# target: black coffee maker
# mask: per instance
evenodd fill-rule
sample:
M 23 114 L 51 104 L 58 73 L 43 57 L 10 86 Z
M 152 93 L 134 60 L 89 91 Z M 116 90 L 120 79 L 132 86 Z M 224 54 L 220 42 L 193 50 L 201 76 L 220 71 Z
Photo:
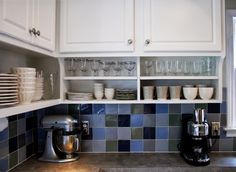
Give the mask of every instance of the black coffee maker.
M 180 143 L 178 146 L 181 153 L 181 155 L 187 163 L 197 166 L 204 166 L 210 164 L 210 160 L 209 153 L 212 147 L 209 132 L 209 126 L 205 116 L 205 112 L 204 109 L 196 109 L 195 111 L 194 109 L 194 114 L 183 114 L 182 119 L 182 138 Z

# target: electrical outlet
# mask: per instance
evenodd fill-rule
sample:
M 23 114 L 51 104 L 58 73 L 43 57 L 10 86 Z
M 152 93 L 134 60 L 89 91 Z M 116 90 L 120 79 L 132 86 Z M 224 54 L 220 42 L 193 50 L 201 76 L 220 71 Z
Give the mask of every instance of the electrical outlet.
M 214 136 L 220 136 L 220 122 L 212 122 L 211 125 L 211 135 Z
M 90 134 L 89 131 L 89 121 L 81 121 L 81 123 L 82 127 L 81 127 L 84 135 L 89 135 Z

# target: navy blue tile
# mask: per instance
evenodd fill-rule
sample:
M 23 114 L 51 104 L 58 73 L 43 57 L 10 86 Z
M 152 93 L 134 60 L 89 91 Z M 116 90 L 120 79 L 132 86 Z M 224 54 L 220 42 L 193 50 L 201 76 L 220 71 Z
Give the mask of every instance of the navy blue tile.
M 18 120 L 24 118 L 25 118 L 25 114 L 23 113 L 18 115 L 17 116 Z M 29 112 L 27 113 L 31 113 L 33 112 Z
M 75 114 L 75 116 L 80 114 L 80 105 L 78 104 L 69 104 L 68 107 L 68 114 L 74 116 Z
M 34 117 L 26 118 L 26 129 L 27 131 L 37 127 L 37 118 L 33 116 Z
M 156 107 L 156 112 L 157 114 L 164 113 L 168 113 L 168 104 L 157 104 Z
M 209 104 L 208 105 L 208 113 L 220 113 L 220 105 L 222 104 L 218 103 L 211 103 Z
M 17 137 L 12 137 L 14 138 L 9 139 L 9 153 L 14 152 L 16 149 L 17 151 L 18 145 Z
M 16 121 L 17 119 L 17 115 L 13 115 L 15 116 L 9 116 L 8 119 L 9 122 Z
M 8 168 L 9 161 L 9 157 L 8 156 L 2 159 L 0 159 L 0 170 L 1 172 L 5 172 L 8 171 L 9 167 Z
M 58 115 L 62 114 L 60 115 L 67 114 L 68 114 L 68 105 L 64 104 L 60 104 L 62 105 L 57 105 L 50 108 L 51 114 L 60 114 Z
M 154 104 L 144 104 L 144 114 L 156 114 L 156 105 Z
M 81 115 L 88 114 L 92 114 L 92 105 L 90 104 L 81 104 L 80 109 L 80 113 Z
M 24 146 L 25 146 L 26 140 L 25 134 L 22 134 L 18 136 L 18 148 L 20 148 Z
M 118 105 L 116 104 L 106 104 L 105 108 L 106 114 L 118 114 Z
M 24 113 L 25 117 L 28 118 L 33 116 L 34 115 L 34 111 L 30 111 L 32 112 L 28 112 Z M 20 119 L 20 117 L 18 115 L 18 119 Z M 23 117 L 23 116 L 22 115 L 22 117 Z
M 121 152 L 130 152 L 130 140 L 118 140 L 118 151 Z
M 0 142 L 8 139 L 9 137 L 9 132 L 8 127 L 6 128 L 2 131 L 0 133 Z
M 155 127 L 144 127 L 143 132 L 144 139 L 155 139 Z
M 131 127 L 139 127 L 143 126 L 143 115 L 131 115 Z
M 26 146 L 26 156 L 27 158 L 34 154 L 34 144 L 33 143 L 31 144 Z
M 121 127 L 130 127 L 130 115 L 118 115 L 118 126 Z
M 28 145 L 32 143 L 33 143 L 33 131 L 31 130 L 27 132 L 26 133 L 25 140 L 25 144 Z M 46 138 L 46 131 L 43 129 L 38 129 L 37 131 L 38 135 L 38 139 L 43 140 L 47 139 Z
M 169 113 L 181 113 L 181 104 L 170 104 L 169 107 Z
M 101 115 L 105 114 L 105 104 L 94 104 L 93 107 L 93 114 Z

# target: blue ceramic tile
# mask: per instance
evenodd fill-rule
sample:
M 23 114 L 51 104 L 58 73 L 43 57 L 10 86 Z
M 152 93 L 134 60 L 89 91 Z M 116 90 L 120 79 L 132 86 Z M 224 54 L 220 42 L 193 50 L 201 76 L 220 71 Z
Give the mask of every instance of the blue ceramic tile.
M 17 137 L 12 137 L 14 138 L 9 139 L 9 153 L 11 153 L 15 151 L 16 149 L 17 151 L 18 145 Z
M 219 142 L 219 151 L 227 151 L 232 152 L 233 150 L 233 139 L 231 138 L 227 138 L 229 139 L 220 139 Z
M 83 115 L 87 115 L 92 114 L 92 105 L 90 104 L 81 104 L 80 109 L 80 114 Z
M 220 103 L 211 103 L 209 104 L 208 105 L 208 113 L 220 113 Z
M 162 139 L 160 140 L 156 140 L 155 147 L 155 151 L 158 152 L 167 152 L 169 147 L 169 143 L 167 139 L 166 140 Z
M 109 127 L 110 128 L 105 128 L 105 136 L 106 140 L 117 140 L 118 136 L 117 134 L 118 134 L 117 128 L 113 128 Z
M 105 140 L 99 141 L 95 140 L 97 141 L 93 141 L 93 152 L 99 153 L 104 152 L 106 152 L 106 144 Z
M 224 127 L 226 127 L 227 121 L 227 120 L 226 116 L 227 118 L 226 114 L 221 114 L 221 119 L 220 123 L 221 121 L 221 126 Z
M 130 127 L 130 115 L 118 115 L 118 126 L 121 127 Z
M 9 144 L 8 140 L 6 140 L 1 142 L 0 143 L 0 160 L 3 156 L 4 158 L 8 153 L 9 155 Z
M 30 131 L 26 132 L 25 139 L 25 144 L 28 145 L 32 143 L 33 143 L 33 133 L 31 129 Z M 42 132 L 44 133 L 40 133 L 40 135 L 39 134 L 39 129 L 38 132 L 38 138 L 41 140 L 45 140 L 46 136 L 45 138 L 46 134 L 46 133 L 44 129 L 43 130 L 42 128 L 40 132 Z
M 130 140 L 131 138 L 131 128 L 129 127 L 119 127 L 118 130 L 118 139 L 121 140 Z
M 143 115 L 131 115 L 131 127 L 139 127 L 143 126 Z
M 25 134 L 22 134 L 18 136 L 18 149 L 24 146 L 25 146 L 26 142 L 26 138 Z
M 1 172 L 5 172 L 8 171 L 9 167 L 8 168 L 9 161 L 9 157 L 7 156 L 1 159 L 0 160 L 0 170 Z
M 8 118 L 8 122 L 12 122 L 17 120 L 17 115 L 13 115 L 15 116 L 9 116 Z
M 80 104 L 69 104 L 68 107 L 68 114 L 74 116 L 75 115 L 79 115 L 80 113 Z
M 169 115 L 167 114 L 157 114 L 156 117 L 156 126 L 169 126 Z
M 156 115 L 154 114 L 147 114 L 143 115 L 143 126 L 146 127 L 155 127 L 156 125 Z
M 206 118 L 209 123 L 214 122 L 220 122 L 221 120 L 221 114 L 217 113 L 213 113 L 213 114 L 208 113 L 206 116 Z
M 47 134 L 45 130 L 46 129 L 40 128 L 37 129 L 38 138 L 43 139 L 47 138 L 46 137 L 46 133 Z M 26 144 L 31 142 L 29 141 L 28 142 L 28 137 L 29 139 L 29 140 L 33 140 L 29 138 L 31 138 L 34 137 L 32 135 L 32 131 L 28 131 L 27 133 L 26 131 Z
M 132 140 L 130 143 L 130 151 L 133 152 L 143 152 L 143 141 L 141 140 L 134 140 L 136 141 Z
M 25 113 L 21 113 L 23 114 L 18 114 L 17 116 L 18 120 L 24 118 L 25 118 Z M 26 114 L 29 116 L 33 116 L 33 112 L 27 112 Z
M 93 107 L 93 114 L 100 115 L 106 114 L 105 113 L 105 104 L 94 104 Z
M 18 157 L 19 155 L 18 159 L 19 163 L 20 163 L 26 159 L 26 147 L 23 147 L 19 149 L 18 152 L 19 152 Z M 45 143 L 45 142 L 44 141 L 44 143 Z
M 30 111 L 32 112 L 27 112 L 23 115 L 25 115 L 26 118 L 32 117 L 34 115 L 34 111 Z M 19 116 L 18 114 L 18 119 L 19 119 L 23 117 L 24 117 L 25 116 L 20 117 Z
M 93 140 L 104 140 L 105 138 L 105 128 L 93 128 Z
M 34 144 L 33 143 L 26 146 L 26 156 L 27 158 L 33 155 L 34 153 Z
M 169 104 L 169 113 L 181 113 L 181 104 Z
M 81 152 L 93 152 L 93 141 L 91 140 L 82 140 L 82 144 L 80 145 L 82 145 L 81 150 Z
M 105 116 L 103 115 L 93 115 L 92 118 L 93 119 L 92 122 L 91 127 L 94 128 L 100 128 L 105 127 Z
M 121 152 L 130 152 L 130 140 L 119 140 L 118 143 L 118 151 Z
M 155 127 L 144 127 L 143 132 L 144 139 L 155 139 Z
M 169 127 L 169 139 L 180 139 L 181 137 L 181 127 Z
M 227 105 L 226 101 L 223 101 L 221 104 L 221 113 L 226 113 L 227 111 Z
M 222 92 L 223 100 L 226 101 L 227 99 L 227 88 L 224 87 L 222 91 L 224 92 Z
M 28 118 L 26 118 L 26 122 L 25 120 L 26 124 L 26 131 L 33 129 L 35 126 L 36 128 L 36 120 L 35 122 L 36 118 L 32 117 Z M 20 123 L 22 121 L 23 122 L 22 120 L 18 120 L 18 128 L 23 125 L 19 125 L 19 121 Z M 24 131 L 17 134 L 23 134 L 21 133 L 26 132 Z
M 157 104 L 156 107 L 156 113 L 158 114 L 163 113 L 161 114 L 165 113 L 168 113 L 168 104 Z
M 0 133 L 0 142 L 8 139 L 9 137 L 9 131 L 8 127 L 6 128 L 2 131 Z
M 144 151 L 147 152 L 154 152 L 155 150 L 155 140 L 145 140 L 143 141 L 144 143 Z
M 68 114 L 68 105 L 64 104 L 60 104 L 62 105 L 58 105 L 51 107 L 50 108 L 51 114 Z
M 168 139 L 169 135 L 169 128 L 167 127 L 156 127 L 156 139 Z
M 129 104 L 119 104 L 118 107 L 118 114 L 131 114 L 131 105 Z
M 156 105 L 154 104 L 144 104 L 144 114 L 156 114 Z
M 106 104 L 105 108 L 106 114 L 118 114 L 118 105 L 116 104 Z
M 195 106 L 194 104 L 181 104 L 181 113 L 191 113 L 192 114 L 194 112 Z

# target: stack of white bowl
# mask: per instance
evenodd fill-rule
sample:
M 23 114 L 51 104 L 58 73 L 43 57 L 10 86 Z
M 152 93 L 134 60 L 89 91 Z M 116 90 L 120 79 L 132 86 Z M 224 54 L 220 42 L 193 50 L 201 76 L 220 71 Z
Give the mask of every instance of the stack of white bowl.
M 18 75 L 19 91 L 19 103 L 22 104 L 27 104 L 31 102 L 33 98 L 35 91 L 36 74 L 36 70 L 35 68 L 19 67 L 14 67 L 16 68 L 12 68 L 13 73 L 17 74 Z
M 97 100 L 101 100 L 103 98 L 104 94 L 104 85 L 101 83 L 94 83 L 94 95 Z
M 43 95 L 44 89 L 43 90 L 44 86 L 44 83 L 43 85 L 44 81 L 43 77 L 36 77 L 35 90 L 35 91 L 32 101 L 36 101 L 41 100 L 41 99 Z

